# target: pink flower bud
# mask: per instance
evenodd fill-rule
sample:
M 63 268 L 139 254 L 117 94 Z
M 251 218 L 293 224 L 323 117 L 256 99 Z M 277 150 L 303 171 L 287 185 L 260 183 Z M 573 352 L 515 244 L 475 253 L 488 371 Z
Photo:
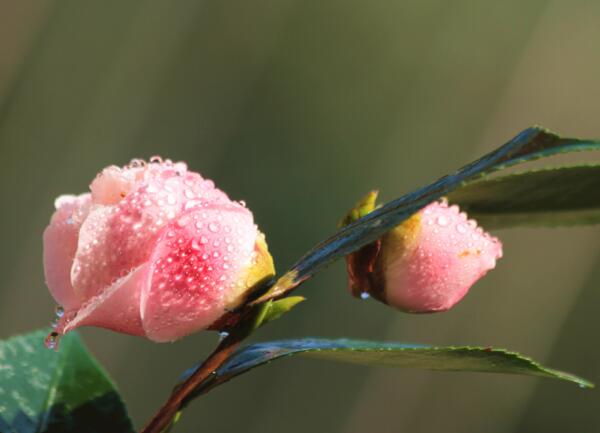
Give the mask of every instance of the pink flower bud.
M 369 293 L 380 300 L 403 311 L 415 313 L 427 313 L 445 311 L 451 308 L 464 297 L 472 285 L 494 267 L 497 259 L 502 258 L 502 246 L 499 240 L 485 232 L 455 205 L 450 206 L 444 201 L 432 203 L 392 230 L 378 241 L 365 247 L 348 257 L 349 283 L 353 294 Z M 374 208 L 373 192 L 369 200 Z
M 44 265 L 47 284 L 53 297 L 65 310 L 56 327 L 57 335 L 81 326 L 97 326 L 158 341 L 172 341 L 198 330 L 206 329 L 229 310 L 238 306 L 257 283 L 274 275 L 273 263 L 263 236 L 253 222 L 253 215 L 243 204 L 232 201 L 210 181 L 188 170 L 184 163 L 175 163 L 155 157 L 148 164 L 137 159 L 124 168 L 112 166 L 103 170 L 91 184 L 91 194 L 59 197 L 55 204 L 57 209 L 44 233 Z

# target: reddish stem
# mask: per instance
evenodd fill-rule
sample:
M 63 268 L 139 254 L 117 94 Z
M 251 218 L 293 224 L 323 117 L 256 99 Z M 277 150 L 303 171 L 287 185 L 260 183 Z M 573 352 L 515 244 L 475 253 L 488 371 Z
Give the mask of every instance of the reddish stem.
M 222 341 L 212 354 L 208 357 L 200 367 L 173 392 L 165 403 L 140 432 L 141 433 L 160 433 L 169 425 L 174 417 L 180 409 L 186 398 L 217 369 L 223 364 L 236 349 L 246 336 L 236 337 L 232 335 Z

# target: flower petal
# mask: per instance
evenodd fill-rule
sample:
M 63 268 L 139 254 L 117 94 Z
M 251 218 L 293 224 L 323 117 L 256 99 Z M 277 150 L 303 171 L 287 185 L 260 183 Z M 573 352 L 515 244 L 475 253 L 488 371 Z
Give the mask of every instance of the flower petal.
M 211 205 L 185 213 L 167 227 L 158 242 L 150 261 L 152 275 L 150 284 L 142 295 L 141 306 L 143 325 L 148 338 L 157 341 L 171 341 L 209 326 L 229 308 L 235 308 L 247 290 L 246 279 L 256 257 L 255 248 L 258 233 L 250 211 L 238 204 L 231 203 L 223 205 Z
M 491 236 L 480 228 L 454 205 L 449 207 L 445 202 L 433 202 L 405 224 L 390 232 L 384 239 L 384 261 L 385 291 L 386 299 L 389 304 L 405 311 L 422 313 L 448 310 L 464 297 L 473 284 L 495 266 L 496 262 L 502 255 L 502 246 L 499 240 Z M 399 242 L 393 243 L 396 235 Z
M 68 195 L 59 197 L 56 201 L 56 210 L 52 217 L 49 225 L 45 230 L 43 236 L 43 254 L 45 278 L 48 287 L 55 300 L 66 309 L 78 308 L 81 303 L 81 299 L 75 292 L 71 283 L 71 268 L 77 247 L 80 225 L 87 215 L 91 199 L 90 194 L 83 194 L 79 196 Z
M 117 203 L 105 205 L 96 204 L 81 229 L 77 250 L 71 276 L 74 288 L 83 299 L 87 299 L 100 293 L 111 284 L 148 260 L 159 236 L 165 226 L 184 211 L 210 203 L 226 203 L 230 200 L 224 193 L 214 187 L 212 181 L 204 180 L 197 174 L 184 171 L 185 167 L 151 164 L 142 170 L 138 168 L 122 169 L 116 174 L 107 170 L 91 184 L 100 199 L 110 204 L 115 198 L 114 191 L 122 191 L 124 195 Z M 139 181 L 133 190 L 128 182 L 131 177 Z
M 145 335 L 140 316 L 140 295 L 144 288 L 149 282 L 149 264 L 144 264 L 125 277 L 120 279 L 100 294 L 90 299 L 76 312 L 66 312 L 64 322 L 60 323 L 57 332 L 65 333 L 82 326 L 97 326 L 123 333 L 139 336 Z

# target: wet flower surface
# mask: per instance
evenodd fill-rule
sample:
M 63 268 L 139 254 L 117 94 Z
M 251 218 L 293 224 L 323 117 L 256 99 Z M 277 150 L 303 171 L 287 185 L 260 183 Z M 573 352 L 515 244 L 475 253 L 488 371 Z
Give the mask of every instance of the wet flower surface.
M 417 313 L 427 313 L 445 311 L 451 308 L 465 296 L 473 284 L 495 267 L 496 261 L 502 257 L 502 245 L 498 239 L 488 234 L 455 205 L 449 206 L 446 200 L 432 203 L 392 230 L 379 240 L 350 255 L 347 259 L 350 289 L 355 295 L 363 297 L 368 294 L 402 311 Z M 368 200 L 359 205 L 363 215 L 373 209 L 376 194 L 372 193 Z
M 98 326 L 159 341 L 170 341 L 209 326 L 227 311 L 238 306 L 255 283 L 274 274 L 273 264 L 263 236 L 254 223 L 252 214 L 243 203 L 232 201 L 208 179 L 188 170 L 184 163 L 175 163 L 155 157 L 148 163 L 135 159 L 126 167 L 107 166 L 92 182 L 89 193 L 78 196 L 61 196 L 56 201 L 56 210 L 44 235 L 44 265 L 47 283 L 51 293 L 64 310 L 55 329 L 58 335 L 80 326 Z

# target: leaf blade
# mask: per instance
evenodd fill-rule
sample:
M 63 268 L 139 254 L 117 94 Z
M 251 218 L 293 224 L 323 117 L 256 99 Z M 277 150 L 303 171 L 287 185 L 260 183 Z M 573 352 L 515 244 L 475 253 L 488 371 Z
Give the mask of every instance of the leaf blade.
M 311 249 L 303 256 L 265 293 L 253 302 L 254 305 L 279 297 L 293 289 L 336 260 L 345 256 L 374 241 L 428 204 L 446 195 L 469 182 L 491 173 L 518 164 L 562 153 L 600 149 L 600 140 L 583 140 L 572 138 L 563 138 L 543 128 L 537 126 L 526 129 L 502 146 L 480 158 L 466 165 L 453 174 L 447 175 L 424 187 L 389 202 L 365 216 L 347 225 Z
M 512 174 L 505 176 L 479 180 L 471 182 L 449 194 L 448 199 L 453 203 L 459 204 L 463 210 L 487 229 L 495 229 L 519 226 L 553 226 L 583 224 L 592 224 L 600 222 L 600 165 L 590 164 L 550 167 Z
M 545 377 L 570 381 L 582 387 L 593 387 L 592 383 L 575 375 L 546 367 L 529 358 L 514 352 L 503 349 L 484 347 L 456 346 L 442 347 L 396 343 L 387 343 L 342 339 L 338 340 L 318 339 L 303 339 L 299 340 L 286 340 L 255 344 L 247 346 L 234 354 L 215 374 L 224 381 L 281 358 L 296 355 L 368 365 L 384 365 L 444 371 L 461 371 L 516 374 Z
M 131 433 L 133 429 L 124 406 L 113 384 L 96 361 L 91 356 L 76 333 L 71 333 L 63 338 L 58 353 L 44 348 L 43 340 L 48 330 L 41 330 L 28 334 L 19 336 L 0 342 L 0 381 L 3 391 L 0 395 L 0 426 L 3 432 L 20 433 L 34 433 L 57 429 L 66 432 L 96 432 L 111 431 L 117 433 Z

